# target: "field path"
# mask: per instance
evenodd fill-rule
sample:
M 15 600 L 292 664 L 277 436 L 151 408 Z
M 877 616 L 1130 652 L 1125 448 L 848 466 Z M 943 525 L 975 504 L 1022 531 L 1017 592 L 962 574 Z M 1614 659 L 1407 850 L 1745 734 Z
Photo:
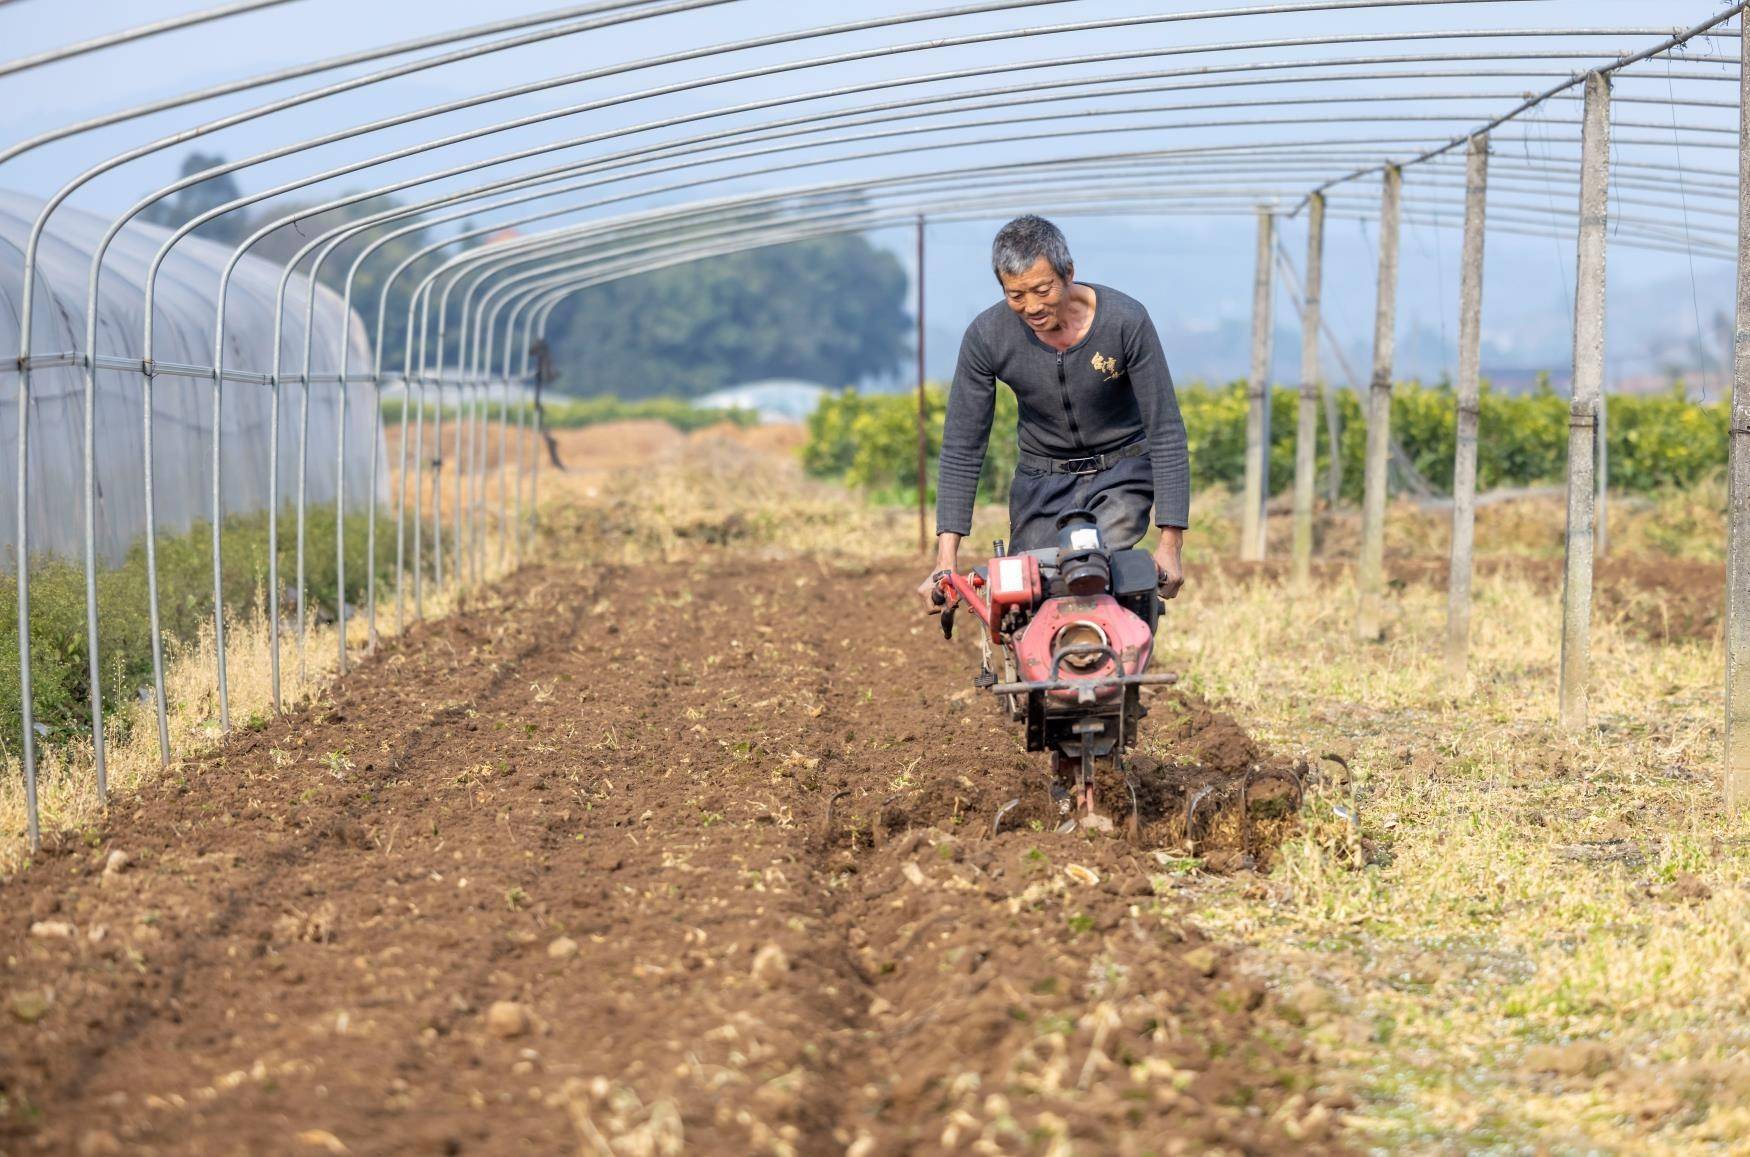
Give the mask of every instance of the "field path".
M 723 560 L 596 572 L 555 564 L 528 568 L 486 594 L 472 613 L 422 627 L 358 668 L 323 704 L 247 733 L 115 810 L 104 831 L 60 842 L 3 890 L 0 969 L 0 1150 L 96 1153 L 824 1153 L 1321 1151 L 1332 1146 L 1333 1111 L 1311 1094 L 1313 1063 L 1265 991 L 1183 926 L 1173 878 L 1156 858 L 1113 840 L 1047 835 L 1021 826 L 990 839 L 990 813 L 1038 772 L 989 705 L 970 699 L 968 659 L 906 604 L 910 564 L 855 568 Z

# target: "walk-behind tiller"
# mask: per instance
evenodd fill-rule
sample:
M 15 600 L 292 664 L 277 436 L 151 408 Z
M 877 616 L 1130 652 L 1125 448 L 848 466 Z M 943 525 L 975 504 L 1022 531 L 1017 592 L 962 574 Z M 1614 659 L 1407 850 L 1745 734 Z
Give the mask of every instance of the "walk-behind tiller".
M 1007 555 L 1000 540 L 988 565 L 965 574 L 943 573 L 931 598 L 940 609 L 944 636 L 951 639 L 957 610 L 963 604 L 982 620 L 983 663 L 974 684 L 999 695 L 1012 721 L 1025 723 L 1027 750 L 1053 752 L 1050 791 L 1065 833 L 1081 826 L 1110 831 L 1111 821 L 1095 812 L 1096 765 L 1110 764 L 1124 780 L 1132 802 L 1127 830 L 1135 838 L 1140 828 L 1136 783 L 1123 754 L 1135 741 L 1138 720 L 1147 713 L 1140 700 L 1140 684 L 1174 684 L 1176 673 L 1148 673 L 1155 628 L 1162 610 L 1155 562 L 1145 550 L 1107 550 L 1092 512 L 1077 509 L 1059 517 L 1059 546 Z

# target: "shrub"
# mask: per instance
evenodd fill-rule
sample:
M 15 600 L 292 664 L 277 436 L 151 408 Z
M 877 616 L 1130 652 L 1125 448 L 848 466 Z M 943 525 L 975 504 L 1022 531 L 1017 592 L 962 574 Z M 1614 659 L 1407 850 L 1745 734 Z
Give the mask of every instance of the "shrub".
M 803 467 L 814 476 L 842 480 L 864 489 L 879 501 L 915 503 L 917 499 L 917 394 L 865 394 L 848 390 L 825 397 L 808 422 L 803 455 Z M 1014 394 L 1005 386 L 998 387 L 991 437 L 978 493 L 981 501 L 1006 501 L 1019 450 L 1013 438 L 1017 414 Z M 946 391 L 933 385 L 926 389 L 927 499 L 934 501 L 936 468 L 945 413 Z
M 1606 429 L 1611 487 L 1620 491 L 1642 493 L 1694 485 L 1725 466 L 1728 415 L 1725 403 L 1695 404 L 1676 391 L 1669 394 L 1609 398 Z M 809 423 L 803 463 L 812 474 L 846 480 L 881 500 L 915 499 L 916 417 L 914 395 L 863 395 L 848 391 L 826 399 Z M 1532 393 L 1506 396 L 1485 387 L 1480 398 L 1478 480 L 1482 489 L 1555 483 L 1565 477 L 1570 404 L 1545 383 Z M 1243 483 L 1247 399 L 1244 381 L 1217 386 L 1194 382 L 1177 390 L 1186 428 L 1194 485 L 1236 487 Z M 1396 384 L 1392 397 L 1392 435 L 1424 478 L 1438 492 L 1449 488 L 1456 435 L 1456 401 L 1450 385 Z M 1270 488 L 1279 493 L 1292 485 L 1299 395 L 1296 388 L 1276 387 L 1271 392 Z M 1015 397 L 1005 387 L 998 392 L 998 408 L 979 496 L 986 501 L 1005 499 L 1014 464 Z M 1338 449 L 1345 498 L 1360 499 L 1367 429 L 1358 396 L 1342 389 L 1335 396 L 1341 427 Z M 931 467 L 938 452 L 945 391 L 928 390 Z M 1327 476 L 1331 450 L 1321 404 L 1314 457 L 1319 478 Z
M 31 638 L 34 711 L 44 742 L 57 743 L 89 732 L 89 677 L 84 573 L 81 564 L 45 557 L 33 561 L 31 576 Z M 151 686 L 151 638 L 144 542 L 138 542 L 120 566 L 98 574 L 99 650 L 106 711 Z M 198 524 L 182 535 L 161 535 L 156 547 L 161 629 L 169 639 L 193 640 L 212 612 L 211 524 Z M 266 599 L 267 515 L 263 512 L 227 520 L 221 541 L 226 609 L 249 613 Z M 333 615 L 337 573 L 335 508 L 331 505 L 306 509 L 306 605 L 311 614 Z M 14 582 L 0 583 L 0 754 L 18 756 L 20 687 L 17 663 L 17 600 Z M 366 513 L 354 510 L 347 518 L 347 601 L 362 606 L 367 582 Z M 378 598 L 392 592 L 394 555 L 393 513 L 378 513 Z M 295 525 L 289 514 L 281 515 L 279 580 L 288 591 L 296 581 Z M 282 595 L 282 615 L 295 616 L 295 602 Z
M 707 408 L 679 398 L 660 397 L 629 401 L 612 396 L 574 397 L 548 395 L 543 402 L 544 420 L 547 429 L 577 428 L 618 421 L 653 420 L 665 422 L 684 433 L 725 422 L 747 427 L 758 422 L 758 415 L 751 410 Z M 392 397 L 381 402 L 384 423 L 399 423 L 402 411 L 402 398 Z M 485 411 L 489 418 L 495 420 L 500 410 L 495 400 Z M 446 405 L 443 412 L 446 422 L 454 419 L 455 407 Z M 516 422 L 515 406 L 509 410 L 509 421 Z M 428 408 L 428 421 L 435 411 Z

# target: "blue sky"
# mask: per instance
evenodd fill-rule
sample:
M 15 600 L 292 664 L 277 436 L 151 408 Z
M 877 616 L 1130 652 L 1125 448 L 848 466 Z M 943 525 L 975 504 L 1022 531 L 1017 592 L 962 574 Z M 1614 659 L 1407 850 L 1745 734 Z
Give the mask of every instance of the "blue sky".
M 1718 10 L 1716 0 L 1536 0 L 1259 16 L 1010 39 L 995 43 L 910 51 L 636 101 L 373 169 L 369 181 L 394 179 L 575 134 L 837 85 L 970 66 L 1032 62 L 987 84 L 1094 74 L 1055 66 L 1065 56 L 1121 50 L 1178 51 L 1166 63 L 1226 58 L 1260 63 L 1364 50 L 1284 47 L 1236 54 L 1188 53 L 1186 48 L 1272 37 L 1495 27 L 1687 26 Z M 266 11 L 0 80 L 0 134 L 8 140 L 99 111 L 355 48 L 557 7 L 556 0 L 511 0 L 488 7 L 451 0 L 299 0 Z M 233 157 L 377 117 L 605 64 L 841 20 L 918 11 L 925 5 L 874 0 L 853 6 L 741 0 L 569 37 L 368 88 L 214 135 L 199 146 Z M 1251 209 L 1239 204 L 1231 215 L 1065 219 L 1083 277 L 1121 287 L 1150 305 L 1180 376 L 1223 376 L 1243 371 L 1253 252 Z M 1217 3 L 1080 0 L 848 34 L 590 81 L 331 146 L 314 155 L 255 166 L 240 176 L 248 191 L 429 138 L 563 105 L 832 52 L 916 43 L 929 38 L 1130 15 L 1212 9 Z M 1551 82 L 1535 76 L 1454 75 L 1414 83 L 1451 97 L 1413 106 L 1446 122 L 1192 130 L 1158 128 L 1166 119 L 1231 119 L 1244 114 L 1141 113 L 1076 123 L 1131 126 L 1125 137 L 1055 137 L 829 165 L 782 177 L 738 179 L 727 173 L 708 193 L 971 164 L 1009 165 L 1115 147 L 1175 147 L 1298 133 L 1310 140 L 1344 133 L 1442 138 L 1511 105 L 1521 91 Z M 1731 265 L 1709 256 L 1638 252 L 1621 243 L 1611 249 L 1612 374 L 1644 375 L 1674 364 L 1718 359 L 1713 320 L 1731 307 Z M 1490 233 L 1484 318 L 1485 364 L 1505 370 L 1566 364 L 1573 253 L 1569 240 Z M 1404 370 L 1434 377 L 1451 364 L 1457 280 L 1457 230 L 1413 223 L 1404 226 L 1399 328 Z M 1674 78 L 1656 61 L 1617 84 L 1619 136 L 1651 143 L 1618 146 L 1617 157 L 1698 173 L 1735 169 L 1735 156 L 1718 137 L 1660 131 L 1670 112 L 1641 100 L 1671 95 L 1718 101 L 1736 97 L 1734 84 Z M 984 252 L 997 218 L 930 227 L 929 363 L 945 373 L 964 322 L 994 298 Z M 39 150 L 4 167 L 0 185 L 43 195 L 93 160 L 204 119 L 320 83 L 311 79 L 97 132 Z M 12 56 L 207 5 L 213 1 L 142 4 L 135 0 L 18 0 L 0 7 L 0 35 Z M 1329 230 L 1326 297 L 1330 322 L 1358 370 L 1364 373 L 1373 297 L 1373 225 L 1334 219 Z M 84 189 L 72 203 L 110 214 L 174 176 L 187 148 L 178 146 L 132 164 Z M 1573 151 L 1575 100 L 1560 100 L 1497 144 L 1497 157 L 1531 160 Z M 1571 179 L 1521 176 L 1516 190 L 1500 171 L 1500 200 L 1571 205 Z M 1191 104 L 1306 91 L 1289 85 L 1124 98 L 1129 105 Z M 1645 38 L 1489 41 L 1486 49 L 1544 45 L 1608 57 L 1619 45 L 1651 42 Z M 1631 196 L 1682 205 L 1692 225 L 1723 220 L 1675 183 Z M 1279 299 L 1278 373 L 1292 377 L 1296 346 L 1289 303 Z M 1365 52 L 1450 50 L 1451 42 L 1413 41 L 1367 46 Z M 1439 193 L 1437 170 L 1410 169 L 1408 192 Z M 911 262 L 910 230 L 886 230 L 876 238 Z M 1299 218 L 1283 224 L 1283 242 L 1300 262 L 1304 228 Z M 1729 127 L 1733 112 L 1691 108 L 1684 117 Z M 1352 83 L 1353 93 L 1406 91 L 1406 82 Z M 363 174 L 319 187 L 328 195 L 366 183 Z M 1735 50 L 1734 37 L 1699 46 L 1698 52 Z M 979 81 L 909 88 L 908 92 L 967 88 Z M 780 113 L 708 121 L 735 126 Z M 811 107 L 853 107 L 857 99 L 831 99 Z M 1160 60 L 1110 66 L 1130 70 L 1162 66 Z M 1541 66 L 1544 71 L 1580 67 L 1580 59 Z

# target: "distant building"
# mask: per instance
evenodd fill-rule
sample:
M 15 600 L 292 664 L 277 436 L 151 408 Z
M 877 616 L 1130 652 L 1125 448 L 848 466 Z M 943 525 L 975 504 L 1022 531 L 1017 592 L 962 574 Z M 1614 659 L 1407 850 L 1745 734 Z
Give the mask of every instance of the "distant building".
M 827 388 L 818 384 L 793 379 L 771 379 L 718 390 L 697 400 L 696 405 L 707 408 L 752 410 L 757 413 L 762 423 L 798 423 L 806 420 L 817 407 Z

